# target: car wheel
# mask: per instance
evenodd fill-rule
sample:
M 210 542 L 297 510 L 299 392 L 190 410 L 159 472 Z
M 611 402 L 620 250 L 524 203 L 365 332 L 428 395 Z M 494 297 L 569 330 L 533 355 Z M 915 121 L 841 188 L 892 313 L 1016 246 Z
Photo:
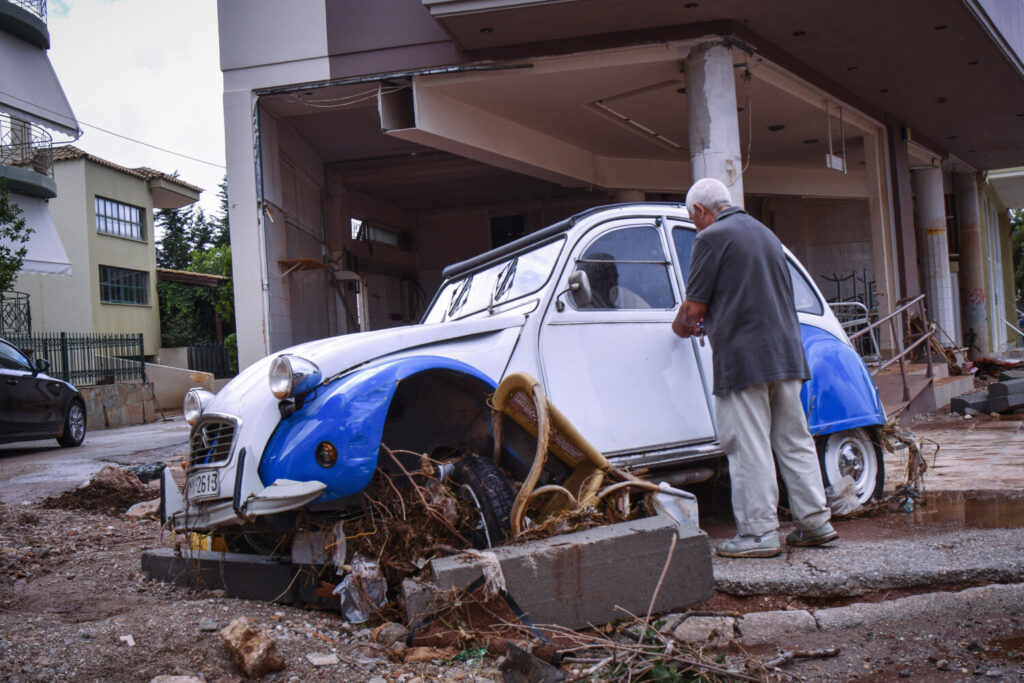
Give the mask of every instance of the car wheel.
M 86 416 L 84 406 L 78 399 L 70 401 L 65 417 L 63 431 L 62 435 L 58 439 L 59 444 L 64 447 L 77 447 L 83 442 L 86 431 Z
M 885 479 L 883 458 L 881 449 L 866 429 L 860 428 L 826 435 L 817 441 L 817 447 L 821 469 L 823 484 L 828 487 L 840 481 L 845 475 L 854 480 L 858 499 L 861 505 L 881 497 Z
M 510 527 L 510 516 L 516 494 L 508 480 L 497 465 L 491 460 L 477 455 L 465 456 L 456 463 L 450 479 L 459 487 L 459 495 L 472 503 L 479 516 L 473 536 L 470 540 L 476 548 L 488 548 L 499 544 L 507 537 Z

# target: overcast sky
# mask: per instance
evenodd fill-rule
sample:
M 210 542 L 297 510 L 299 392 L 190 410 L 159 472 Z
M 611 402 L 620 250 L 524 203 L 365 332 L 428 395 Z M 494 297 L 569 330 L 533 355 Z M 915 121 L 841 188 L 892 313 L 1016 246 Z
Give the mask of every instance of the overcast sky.
M 217 189 L 224 175 L 224 136 L 221 75 L 219 65 L 216 0 L 48 0 L 51 47 L 48 54 L 84 135 L 73 144 L 90 153 L 126 167 L 148 166 L 167 173 L 178 171 L 182 180 L 204 188 L 200 203 L 208 213 L 218 209 Z M 94 126 L 159 147 L 222 166 L 216 167 L 167 153 L 97 130 Z

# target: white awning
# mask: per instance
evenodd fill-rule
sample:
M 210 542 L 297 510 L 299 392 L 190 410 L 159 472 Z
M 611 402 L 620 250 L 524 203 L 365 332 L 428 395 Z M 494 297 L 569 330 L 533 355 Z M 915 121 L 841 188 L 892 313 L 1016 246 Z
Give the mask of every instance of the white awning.
M 0 31 L 0 87 L 1 108 L 18 117 L 52 130 L 77 138 L 80 133 L 77 121 L 45 51 L 6 32 Z
M 21 209 L 26 225 L 34 229 L 27 244 L 27 253 L 24 259 L 21 272 L 42 274 L 71 275 L 72 267 L 45 200 L 12 193 L 11 198 Z M 0 244 L 11 246 L 8 241 L 0 239 Z

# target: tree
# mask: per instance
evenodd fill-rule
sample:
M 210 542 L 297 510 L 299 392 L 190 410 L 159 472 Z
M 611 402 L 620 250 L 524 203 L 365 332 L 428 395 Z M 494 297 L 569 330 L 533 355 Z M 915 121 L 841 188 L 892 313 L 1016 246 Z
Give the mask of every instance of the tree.
M 9 291 L 13 286 L 16 277 L 22 266 L 27 250 L 26 244 L 34 229 L 26 225 L 19 206 L 12 201 L 4 179 L 0 179 L 0 294 Z
M 213 242 L 215 246 L 230 245 L 229 209 L 227 181 L 226 175 L 219 186 L 218 196 L 220 201 L 219 210 L 219 215 L 212 219 L 216 226 L 214 236 Z
M 155 224 L 163 233 L 157 245 L 157 263 L 159 267 L 177 270 L 185 270 L 191 264 L 192 242 L 191 233 L 194 220 L 193 216 L 194 210 L 191 205 L 181 209 L 162 209 L 156 212 Z

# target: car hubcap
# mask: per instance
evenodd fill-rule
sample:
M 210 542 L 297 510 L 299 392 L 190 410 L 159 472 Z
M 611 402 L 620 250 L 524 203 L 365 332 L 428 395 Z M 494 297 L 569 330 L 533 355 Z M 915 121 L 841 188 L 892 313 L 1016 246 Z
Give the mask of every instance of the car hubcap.
M 864 430 L 858 429 L 846 433 L 834 435 L 829 440 L 824 462 L 826 476 L 830 485 L 836 485 L 845 475 L 853 480 L 857 495 L 861 504 L 867 503 L 874 492 L 878 472 L 874 444 Z
M 76 403 L 70 407 L 68 423 L 69 421 L 69 426 L 70 434 L 73 439 L 77 441 L 84 437 L 85 429 L 85 418 L 82 409 Z
M 841 449 L 839 459 L 839 467 L 840 473 L 844 476 L 849 476 L 855 481 L 860 481 L 865 469 L 865 455 L 856 443 L 846 442 Z

